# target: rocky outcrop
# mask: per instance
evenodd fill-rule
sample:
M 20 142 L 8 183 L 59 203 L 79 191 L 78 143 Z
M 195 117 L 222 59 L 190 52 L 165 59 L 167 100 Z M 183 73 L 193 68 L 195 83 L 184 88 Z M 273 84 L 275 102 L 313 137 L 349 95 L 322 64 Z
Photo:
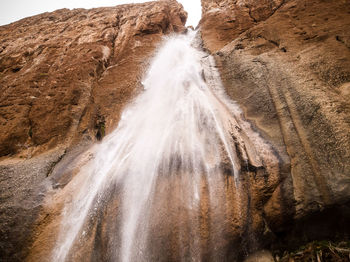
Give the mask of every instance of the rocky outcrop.
M 181 32 L 187 15 L 175 1 L 162 1 L 138 5 L 124 5 L 113 8 L 102 8 L 89 10 L 77 9 L 71 11 L 64 9 L 24 19 L 0 28 L 1 47 L 0 52 L 0 84 L 1 88 L 0 113 L 1 117 L 0 156 L 21 153 L 23 158 L 63 144 L 68 145 L 75 139 L 94 137 L 100 122 L 105 122 L 107 132 L 114 127 L 118 120 L 121 109 L 134 93 L 148 58 L 163 35 L 172 32 Z
M 232 136 L 237 143 L 236 151 L 241 158 L 239 187 L 235 187 L 236 182 L 228 169 L 224 187 L 219 190 L 229 205 L 216 207 L 222 214 L 221 218 L 210 217 L 205 183 L 200 217 L 202 225 L 203 247 L 201 251 L 204 260 L 222 258 L 232 261 L 242 259 L 252 252 L 247 261 L 263 257 L 272 261 L 271 253 L 259 249 L 281 250 L 300 246 L 305 242 L 317 239 L 332 239 L 340 241 L 349 237 L 350 201 L 350 52 L 349 18 L 350 6 L 349 0 L 262 0 L 202 0 L 203 12 L 200 28 L 204 48 L 214 56 L 216 64 L 210 62 L 205 66 L 218 68 L 228 95 L 239 105 L 243 112 L 243 117 L 232 116 L 242 127 L 236 126 Z M 142 75 L 155 48 L 165 34 L 183 31 L 186 15 L 181 6 L 171 0 L 88 10 L 60 10 L 25 19 L 0 28 L 0 158 L 0 260 L 21 262 L 25 256 L 30 261 L 50 261 L 50 256 L 60 222 L 59 218 L 63 203 L 73 186 L 69 183 L 82 166 L 93 158 L 93 152 L 86 149 L 116 127 L 123 107 L 141 90 Z M 175 177 L 168 190 L 157 190 L 158 205 L 167 207 L 161 219 L 168 219 L 168 210 L 184 218 L 170 222 L 172 227 L 162 228 L 155 212 L 152 245 L 153 254 L 167 254 L 169 260 L 178 260 L 177 247 L 183 244 L 183 240 L 168 238 L 186 226 L 186 214 L 181 201 L 168 203 L 167 196 L 179 192 Z M 104 260 L 105 240 L 110 237 L 114 239 L 99 220 L 93 220 L 90 242 L 75 253 L 77 260 L 86 260 L 89 248 L 91 260 Z M 107 222 L 113 225 L 119 203 L 116 195 L 111 195 L 106 209 L 99 215 L 107 217 Z M 223 239 L 208 235 L 211 219 L 219 229 L 230 226 Z M 206 243 L 215 240 L 219 250 L 208 250 Z M 217 78 L 202 72 L 208 84 L 213 77 L 213 86 L 217 85 Z M 168 249 L 158 250 L 165 238 L 169 242 Z M 243 159 L 242 154 L 247 151 L 249 155 Z M 223 162 L 222 169 L 228 167 Z
M 202 18 L 200 22 L 200 27 L 202 36 L 205 41 L 205 45 L 212 51 L 218 51 L 225 45 L 230 42 L 242 33 L 256 24 L 270 17 L 284 2 L 284 0 L 264 0 L 260 1 L 238 0 L 233 1 L 227 0 L 216 1 L 214 0 L 202 0 Z
M 0 189 L 1 193 L 0 216 L 0 261 L 19 261 L 27 254 L 33 233 L 37 226 L 34 222 L 39 212 L 46 186 L 51 187 L 47 182 L 46 177 L 51 175 L 55 166 L 67 154 L 73 159 L 80 153 L 79 149 L 99 139 L 112 130 L 118 122 L 122 108 L 141 90 L 140 79 L 155 49 L 164 35 L 174 32 L 183 32 L 187 15 L 180 4 L 175 1 L 159 1 L 141 4 L 122 5 L 110 8 L 62 10 L 30 17 L 0 28 L 0 124 L 1 128 L 0 139 Z M 45 216 L 41 223 L 46 223 Z
M 274 149 L 279 162 L 280 174 L 276 184 L 270 182 L 271 174 L 247 178 L 246 184 L 251 196 L 250 217 L 246 218 L 247 227 L 252 228 L 248 249 L 252 250 L 263 247 L 274 248 L 285 248 L 315 239 L 348 238 L 350 234 L 349 222 L 350 198 L 350 98 L 349 94 L 350 78 L 350 40 L 349 27 L 350 1 L 326 1 L 318 0 L 304 1 L 298 0 L 280 1 L 276 0 L 256 1 L 220 1 L 202 0 L 203 12 L 200 28 L 203 41 L 203 47 L 213 54 L 220 72 L 226 90 L 230 97 L 238 103 L 244 112 L 244 116 L 254 128 Z

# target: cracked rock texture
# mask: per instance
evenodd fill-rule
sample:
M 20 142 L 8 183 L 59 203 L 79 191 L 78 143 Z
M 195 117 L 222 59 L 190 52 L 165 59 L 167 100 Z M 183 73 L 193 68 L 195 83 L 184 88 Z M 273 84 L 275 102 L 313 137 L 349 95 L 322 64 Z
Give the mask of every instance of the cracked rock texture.
M 21 261 L 28 251 L 36 217 L 42 201 L 41 191 L 45 192 L 46 177 L 50 175 L 55 166 L 71 148 L 75 150 L 101 138 L 117 125 L 122 108 L 141 90 L 140 79 L 155 49 L 165 34 L 183 31 L 187 15 L 180 4 L 169 0 L 87 10 L 83 9 L 64 9 L 27 18 L 0 28 L 0 158 L 0 218 L 0 261 Z M 23 161 L 27 158 L 32 160 Z
M 94 129 L 99 117 L 104 117 L 107 132 L 115 127 L 122 107 L 136 91 L 142 71 L 159 40 L 166 33 L 182 31 L 187 16 L 180 5 L 173 1 L 161 1 L 137 5 L 123 5 L 112 8 L 101 8 L 89 10 L 79 9 L 70 10 L 64 9 L 24 19 L 6 26 L 0 27 L 0 86 L 1 90 L 0 109 L 0 156 L 19 153 L 25 156 L 38 153 L 64 143 L 69 144 L 82 137 L 94 136 L 96 132 Z
M 202 36 L 205 41 L 205 45 L 212 51 L 220 50 L 223 46 L 230 42 L 240 34 L 250 28 L 255 24 L 269 18 L 284 2 L 284 0 L 259 0 L 261 1 L 253 0 L 202 0 L 202 18 L 200 22 L 200 27 Z
M 244 112 L 244 116 L 260 134 L 274 149 L 280 163 L 279 183 L 272 185 L 267 180 L 257 177 L 252 178 L 250 182 L 252 205 L 254 216 L 246 222 L 254 226 L 253 239 L 258 242 L 257 247 L 284 248 L 309 240 L 335 238 L 348 239 L 350 234 L 349 222 L 350 214 L 350 62 L 350 0 L 344 0 L 288 0 L 238 0 L 234 1 L 222 0 L 202 0 L 203 12 L 200 28 L 204 48 L 214 55 L 224 85 L 229 96 L 238 103 Z
M 232 226 L 220 244 L 228 261 L 242 260 L 248 253 L 253 253 L 247 260 L 262 256 L 258 249 L 289 249 L 315 239 L 349 239 L 350 196 L 350 0 L 202 0 L 203 12 L 200 28 L 204 48 L 213 55 L 228 95 L 240 105 L 244 117 L 258 134 L 252 141 L 263 140 L 271 151 L 255 152 L 261 156 L 268 155 L 261 163 L 248 163 L 241 175 L 241 195 L 234 188 L 233 176 L 227 176 L 225 196 L 233 204 L 222 207 L 225 221 Z M 123 107 L 142 89 L 140 81 L 149 60 L 164 34 L 183 31 L 186 15 L 181 5 L 169 0 L 133 5 L 123 5 L 112 8 L 61 10 L 28 18 L 0 28 L 0 261 L 39 261 L 43 257 L 48 260 L 59 220 L 54 219 L 59 216 L 62 206 L 45 207 L 42 201 L 57 189 L 65 187 L 83 164 L 90 159 L 89 146 L 116 127 Z M 167 236 L 167 232 L 157 229 L 155 243 Z M 203 258 L 207 258 L 218 250 L 203 250 Z M 179 257 L 163 252 L 176 261 Z M 88 259 L 84 250 L 81 260 Z M 265 257 L 271 260 L 271 254 L 265 252 Z

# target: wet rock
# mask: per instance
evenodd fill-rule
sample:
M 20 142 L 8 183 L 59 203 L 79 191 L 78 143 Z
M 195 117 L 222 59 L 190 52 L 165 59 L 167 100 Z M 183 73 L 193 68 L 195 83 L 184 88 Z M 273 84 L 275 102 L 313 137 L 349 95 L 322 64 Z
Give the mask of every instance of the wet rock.
M 81 144 L 85 148 L 111 131 L 118 123 L 122 109 L 141 89 L 140 79 L 155 49 L 165 34 L 184 31 L 187 14 L 176 1 L 153 2 L 87 10 L 83 9 L 68 10 L 64 9 L 27 18 L 0 28 L 0 157 L 0 208 L 1 212 L 0 239 L 0 261 L 23 261 L 35 236 L 40 230 L 40 226 L 47 224 L 52 217 L 41 211 L 43 196 L 48 188 L 53 187 L 59 189 L 69 182 L 74 173 L 74 169 L 61 175 L 61 180 L 55 181 L 56 165 L 74 159 Z M 39 245 L 45 251 L 45 245 Z
M 49 173 L 53 166 L 63 155 L 65 151 L 59 150 L 53 150 L 45 153 L 35 158 L 27 160 L 23 159 L 7 159 L 0 162 L 0 220 L 0 257 L 2 261 L 21 261 L 28 251 L 32 241 L 33 233 L 37 226 L 36 221 L 42 207 L 42 202 L 45 196 L 47 189 L 50 188 L 50 183 L 46 179 L 47 174 Z
M 349 1 L 328 1 L 314 0 L 305 2 L 300 0 L 278 1 L 220 1 L 202 0 L 203 12 L 200 28 L 204 47 L 214 55 L 226 90 L 230 97 L 238 103 L 244 112 L 244 116 L 273 148 L 280 163 L 277 177 L 268 172 L 263 176 L 254 175 L 254 179 L 248 180 L 251 197 L 256 206 L 251 205 L 251 215 L 247 216 L 246 223 L 252 225 L 251 247 L 253 252 L 255 246 L 288 246 L 319 238 L 349 238 L 350 232 L 347 222 L 349 218 L 350 187 L 350 103 L 348 97 L 348 85 L 350 77 L 350 51 L 348 47 L 350 22 L 349 18 L 350 8 Z M 332 213 L 337 217 L 337 222 L 331 217 Z

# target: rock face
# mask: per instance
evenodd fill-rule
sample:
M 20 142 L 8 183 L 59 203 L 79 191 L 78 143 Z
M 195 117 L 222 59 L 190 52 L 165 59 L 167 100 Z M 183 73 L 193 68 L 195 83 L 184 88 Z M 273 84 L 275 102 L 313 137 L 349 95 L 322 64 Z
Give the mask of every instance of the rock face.
M 58 145 L 69 144 L 75 139 L 96 135 L 98 126 L 104 121 L 107 131 L 114 127 L 119 118 L 120 110 L 135 92 L 139 83 L 140 73 L 147 63 L 147 59 L 162 36 L 167 33 L 183 31 L 186 15 L 181 6 L 170 0 L 138 5 L 124 5 L 113 8 L 103 8 L 88 10 L 76 9 L 71 11 L 64 9 L 51 13 L 47 13 L 22 20 L 0 28 L 1 47 L 0 52 L 1 119 L 0 156 L 19 153 L 25 156 L 45 151 Z
M 265 174 L 265 178 L 256 176 L 247 182 L 251 197 L 251 219 L 246 219 L 247 227 L 253 227 L 250 249 L 265 247 L 271 248 L 290 247 L 296 243 L 321 238 L 348 238 L 350 233 L 349 223 L 350 197 L 350 98 L 349 94 L 350 78 L 350 1 L 294 0 L 287 1 L 279 0 L 253 1 L 255 0 L 221 1 L 202 0 L 203 12 L 200 28 L 204 48 L 214 55 L 224 85 L 230 97 L 238 103 L 244 112 L 244 116 L 254 128 L 274 149 L 279 160 L 280 172 L 278 183 L 274 184 L 269 181 L 270 174 Z
M 284 3 L 284 0 L 268 0 L 256 1 L 238 0 L 232 1 L 228 0 L 216 1 L 202 1 L 202 17 L 200 24 L 201 33 L 207 47 L 211 50 L 219 50 L 225 45 L 230 42 L 242 33 L 256 24 L 268 18 Z
M 203 12 L 200 28 L 204 48 L 214 56 L 216 65 L 208 58 L 207 71 L 216 66 L 220 71 L 222 80 L 228 94 L 242 108 L 243 116 L 230 116 L 243 125 L 234 129 L 234 139 L 244 141 L 235 148 L 238 155 L 248 151 L 249 159 L 240 163 L 240 188 L 235 188 L 234 177 L 227 175 L 221 198 L 232 204 L 219 207 L 223 223 L 230 226 L 224 239 L 218 239 L 221 255 L 230 261 L 241 260 L 248 254 L 247 261 L 259 259 L 272 260 L 271 254 L 260 249 L 284 249 L 315 239 L 345 239 L 350 237 L 350 84 L 350 0 L 345 0 L 202 0 Z M 169 0 L 133 5 L 123 5 L 112 8 L 61 10 L 28 18 L 0 28 L 0 201 L 0 261 L 50 261 L 50 254 L 60 222 L 59 218 L 63 203 L 73 186 L 69 182 L 84 164 L 94 156 L 89 147 L 117 126 L 122 108 L 143 88 L 140 81 L 150 58 L 163 36 L 170 33 L 183 31 L 186 15 L 181 5 Z M 87 250 L 93 251 L 89 260 L 103 261 L 104 240 L 109 231 L 96 219 L 89 243 L 75 253 L 78 261 L 86 260 Z M 167 254 L 169 260 L 179 260 L 175 253 L 168 252 L 184 242 L 169 242 L 169 249 L 159 251 L 159 246 L 180 228 L 188 226 L 181 219 L 173 222 L 174 226 L 160 229 L 158 221 L 154 223 L 152 245 L 155 254 Z M 204 194 L 201 218 L 204 222 L 202 234 L 204 240 L 209 242 L 213 239 L 206 227 L 211 219 Z M 101 211 L 113 222 L 119 204 L 116 196 L 110 195 L 109 210 Z M 158 190 L 159 205 L 167 206 L 167 196 L 180 188 L 172 187 L 167 190 Z M 183 212 L 180 201 L 169 203 L 169 210 L 175 214 Z M 203 245 L 203 259 L 214 258 L 219 250 L 209 250 Z M 203 72 L 203 77 L 214 86 L 218 79 Z
M 183 32 L 187 16 L 181 5 L 174 1 L 158 1 L 143 4 L 125 5 L 109 8 L 62 10 L 30 17 L 0 28 L 0 156 L 1 195 L 0 214 L 0 257 L 2 261 L 20 261 L 26 255 L 35 227 L 34 223 L 42 202 L 46 177 L 52 173 L 53 168 L 68 151 L 74 160 L 81 145 L 87 145 L 101 138 L 117 125 L 122 108 L 141 90 L 140 80 L 151 56 L 164 35 L 174 32 Z M 24 161 L 27 157 L 33 159 Z

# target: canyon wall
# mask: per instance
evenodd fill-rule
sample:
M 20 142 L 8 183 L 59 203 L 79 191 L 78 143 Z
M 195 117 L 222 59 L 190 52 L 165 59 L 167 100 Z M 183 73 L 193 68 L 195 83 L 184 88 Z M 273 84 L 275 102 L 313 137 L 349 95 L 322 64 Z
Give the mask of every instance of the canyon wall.
M 0 189 L 1 193 L 0 212 L 0 261 L 21 261 L 27 253 L 37 226 L 36 222 L 47 187 L 51 187 L 48 179 L 57 163 L 66 155 L 70 156 L 66 163 L 77 157 L 82 150 L 98 140 L 115 128 L 123 108 L 142 88 L 141 80 L 151 57 L 165 34 L 184 31 L 187 15 L 180 4 L 175 1 L 156 1 L 142 4 L 128 5 L 87 10 L 83 9 L 64 9 L 27 18 L 0 28 L 0 158 Z
M 210 67 L 218 67 L 227 93 L 242 109 L 242 117 L 236 117 L 237 125 L 232 132 L 238 156 L 248 152 L 249 159 L 240 159 L 240 189 L 234 187 L 235 182 L 226 163 L 221 164 L 227 175 L 222 198 L 233 204 L 222 207 L 222 220 L 232 228 L 224 234 L 226 238 L 218 241 L 227 259 L 240 260 L 248 254 L 262 248 L 277 250 L 293 247 L 315 239 L 345 239 L 349 237 L 350 201 L 350 30 L 350 0 L 202 0 L 203 14 L 199 27 L 203 48 L 214 56 L 216 64 L 208 61 L 203 76 L 214 89 L 218 79 L 208 74 Z M 44 205 L 44 200 L 51 197 L 61 204 L 66 197 L 65 187 L 84 164 L 93 157 L 88 148 L 116 127 L 123 109 L 142 89 L 141 80 L 152 56 L 164 35 L 184 31 L 187 14 L 177 2 L 168 0 L 108 8 L 61 10 L 24 19 L 0 28 L 0 256 L 1 260 L 22 261 L 25 256 L 30 261 L 37 261 L 44 257 L 49 260 L 62 206 Z M 159 246 L 180 228 L 188 226 L 185 219 L 174 221 L 174 227 L 159 230 L 158 217 L 154 213 L 154 253 L 159 254 Z M 92 232 L 91 243 L 82 249 L 80 260 L 84 260 L 85 249 L 92 247 L 103 258 L 102 236 L 108 236 L 108 230 L 103 230 L 97 221 L 95 226 L 103 233 Z M 177 246 L 172 242 L 167 250 L 160 250 L 167 255 L 169 260 L 177 260 Z M 110 218 L 114 218 L 117 201 L 110 195 L 112 209 L 106 212 Z M 203 257 L 215 257 L 217 250 L 209 250 L 203 247 Z M 158 191 L 159 203 L 166 202 L 168 191 Z M 176 215 L 182 203 L 170 203 L 169 209 Z M 210 221 L 209 208 L 205 206 L 201 219 Z M 207 240 L 209 230 L 204 222 L 201 233 Z M 203 193 L 204 207 L 208 196 Z M 251 126 L 245 126 L 246 119 Z
M 350 1 L 296 0 L 231 0 L 202 0 L 203 14 L 199 27 L 203 41 L 203 47 L 214 56 L 224 85 L 229 96 L 239 104 L 245 117 L 256 131 L 272 146 L 279 161 L 280 172 L 277 184 L 272 184 L 268 179 L 272 176 L 267 173 L 265 177 L 250 177 L 251 203 L 254 216 L 246 222 L 254 227 L 253 238 L 258 239 L 259 245 L 269 248 L 292 247 L 303 242 L 317 239 L 348 238 L 350 230 L 349 226 L 350 196 L 350 18 Z

